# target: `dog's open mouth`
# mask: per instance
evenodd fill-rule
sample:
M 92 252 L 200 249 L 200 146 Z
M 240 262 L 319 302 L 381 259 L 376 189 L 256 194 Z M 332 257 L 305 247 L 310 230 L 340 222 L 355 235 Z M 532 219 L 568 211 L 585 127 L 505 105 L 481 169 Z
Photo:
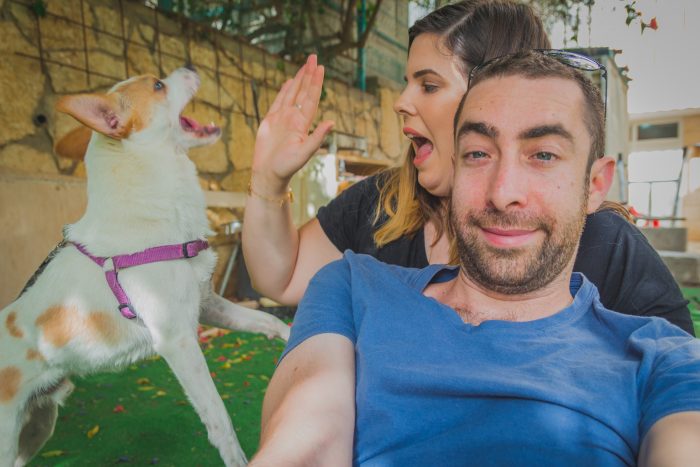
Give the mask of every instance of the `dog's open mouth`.
M 213 123 L 206 125 L 202 125 L 192 118 L 181 115 L 179 118 L 181 127 L 184 131 L 191 134 L 196 137 L 206 137 L 220 134 L 221 129 Z

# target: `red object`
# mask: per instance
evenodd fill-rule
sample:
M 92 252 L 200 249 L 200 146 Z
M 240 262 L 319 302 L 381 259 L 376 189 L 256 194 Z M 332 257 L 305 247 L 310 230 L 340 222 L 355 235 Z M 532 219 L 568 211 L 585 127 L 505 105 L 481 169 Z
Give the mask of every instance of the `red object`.
M 249 387 L 250 385 L 250 384 L 247 380 L 243 382 L 244 387 Z
M 123 405 L 116 405 L 113 410 L 114 413 L 120 413 L 125 412 L 125 407 L 124 409 Z
M 656 17 L 655 17 L 653 18 L 652 18 L 649 24 L 649 27 L 654 30 L 656 30 L 658 29 L 658 25 Z
M 219 356 L 217 359 L 218 362 L 222 362 L 227 360 L 228 359 L 224 356 Z
M 654 219 L 653 221 L 652 219 L 652 227 L 655 228 L 659 228 L 660 226 L 660 221 L 658 219 Z

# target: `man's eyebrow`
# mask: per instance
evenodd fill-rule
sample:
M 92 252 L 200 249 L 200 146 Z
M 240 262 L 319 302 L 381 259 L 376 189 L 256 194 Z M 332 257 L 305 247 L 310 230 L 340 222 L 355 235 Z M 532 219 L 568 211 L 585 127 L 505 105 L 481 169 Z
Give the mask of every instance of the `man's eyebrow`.
M 469 133 L 476 133 L 494 139 L 498 136 L 498 132 L 496 128 L 488 125 L 482 122 L 477 122 L 465 121 L 459 128 L 456 135 L 456 140 L 458 140 L 464 136 Z
M 574 139 L 571 133 L 562 126 L 558 124 L 552 125 L 542 125 L 528 129 L 520 133 L 518 137 L 520 139 L 534 139 L 552 135 L 560 136 L 573 143 Z

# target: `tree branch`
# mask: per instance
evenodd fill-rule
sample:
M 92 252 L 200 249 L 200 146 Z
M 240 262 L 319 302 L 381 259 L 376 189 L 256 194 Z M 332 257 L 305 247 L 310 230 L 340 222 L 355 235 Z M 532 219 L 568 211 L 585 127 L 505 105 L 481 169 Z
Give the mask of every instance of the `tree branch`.
M 377 19 L 380 8 L 383 0 L 376 0 L 375 8 L 369 21 L 368 22 L 364 32 L 363 33 L 356 43 L 356 48 L 364 48 Z

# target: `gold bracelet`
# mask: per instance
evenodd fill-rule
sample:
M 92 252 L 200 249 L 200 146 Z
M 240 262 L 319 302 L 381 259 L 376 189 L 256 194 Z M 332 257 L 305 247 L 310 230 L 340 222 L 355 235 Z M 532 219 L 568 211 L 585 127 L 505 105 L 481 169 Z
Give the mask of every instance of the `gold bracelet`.
M 252 176 L 248 184 L 247 194 L 250 196 L 256 196 L 264 200 L 269 202 L 278 203 L 281 208 L 284 204 L 286 202 L 292 203 L 294 201 L 294 197 L 291 188 L 288 188 L 287 193 L 283 196 L 279 198 L 271 198 L 257 192 L 253 190 L 252 185 Z

